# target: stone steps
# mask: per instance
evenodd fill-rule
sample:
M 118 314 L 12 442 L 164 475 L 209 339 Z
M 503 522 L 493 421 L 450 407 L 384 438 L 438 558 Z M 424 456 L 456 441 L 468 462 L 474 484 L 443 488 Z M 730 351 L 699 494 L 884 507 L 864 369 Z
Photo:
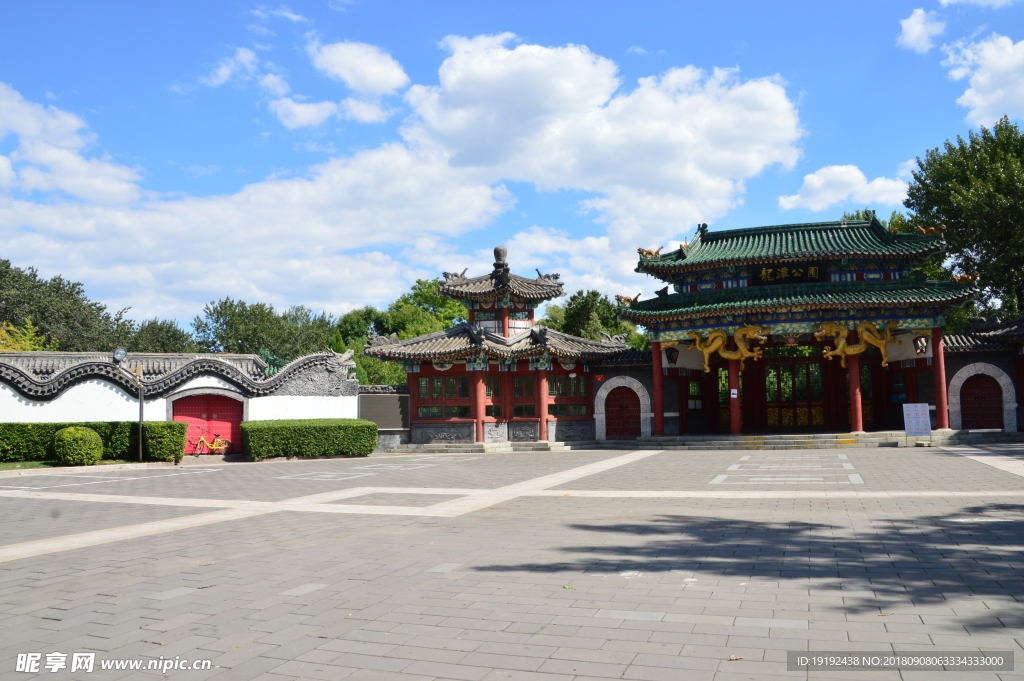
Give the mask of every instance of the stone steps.
M 614 450 L 667 450 L 671 451 L 851 449 L 886 447 L 965 445 L 1024 442 L 1024 433 L 1010 433 L 986 431 L 945 431 L 926 436 L 905 436 L 901 430 L 865 433 L 802 434 L 675 436 L 650 436 L 628 441 L 511 442 L 408 444 L 388 448 L 388 453 L 457 454 L 519 452 L 544 452 L 601 449 Z

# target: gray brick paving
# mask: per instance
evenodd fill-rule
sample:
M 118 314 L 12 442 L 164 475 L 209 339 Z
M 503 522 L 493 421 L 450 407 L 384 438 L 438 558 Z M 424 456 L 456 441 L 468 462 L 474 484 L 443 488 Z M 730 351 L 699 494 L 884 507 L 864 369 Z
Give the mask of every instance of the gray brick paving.
M 647 498 L 521 497 L 454 518 L 283 512 L 0 563 L 0 680 L 32 677 L 13 671 L 17 652 L 93 651 L 99 659 L 174 657 L 214 660 L 211 671 L 173 673 L 183 679 L 370 679 L 374 681 L 678 679 L 933 679 L 935 672 L 788 672 L 786 650 L 1015 650 L 1024 670 L 1024 497 L 959 497 L 938 495 L 913 498 Z M 118 495 L 273 501 L 361 486 L 490 489 L 617 456 L 619 452 L 492 454 L 420 468 L 376 468 L 373 476 L 343 480 L 286 478 L 309 472 L 345 475 L 376 460 L 337 460 L 224 467 L 207 474 L 138 479 L 59 490 Z M 861 491 L 1020 491 L 1024 479 L 934 448 L 843 451 L 864 481 Z M 566 490 L 821 491 L 814 484 L 707 486 L 743 456 L 770 466 L 779 452 L 667 452 L 561 486 Z M 203 508 L 5 498 L 0 493 L 0 545 L 185 516 Z M 376 494 L 339 503 L 428 506 L 453 495 Z M 1023 673 L 945 672 L 941 679 L 1022 679 Z M 153 679 L 153 672 L 98 671 L 88 678 Z M 1001 445 L 999 452 L 1024 459 L 1024 451 Z M 66 670 L 43 678 L 72 678 Z

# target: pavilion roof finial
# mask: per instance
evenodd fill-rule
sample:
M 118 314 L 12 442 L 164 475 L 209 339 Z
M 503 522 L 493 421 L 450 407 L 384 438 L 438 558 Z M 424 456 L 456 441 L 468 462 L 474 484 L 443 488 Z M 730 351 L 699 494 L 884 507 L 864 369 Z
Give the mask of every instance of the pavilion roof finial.
M 506 260 L 507 256 L 507 248 L 500 245 L 494 248 L 494 253 L 495 261 L 494 265 L 495 269 L 507 269 L 508 267 Z

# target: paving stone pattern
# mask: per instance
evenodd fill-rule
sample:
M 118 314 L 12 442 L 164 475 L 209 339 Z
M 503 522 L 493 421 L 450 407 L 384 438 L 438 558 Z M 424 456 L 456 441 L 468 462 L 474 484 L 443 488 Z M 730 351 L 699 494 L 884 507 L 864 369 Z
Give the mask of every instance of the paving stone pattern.
M 1012 650 L 1024 662 L 1024 478 L 938 448 L 844 451 L 863 484 L 837 486 L 811 482 L 710 485 L 712 479 L 756 466 L 808 466 L 801 475 L 841 461 L 834 450 L 798 452 L 810 458 L 775 459 L 779 452 L 667 452 L 567 483 L 548 496 L 521 496 L 454 517 L 313 513 L 288 510 L 0 563 L 0 680 L 35 678 L 14 670 L 17 653 L 95 651 L 98 659 L 159 658 L 213 659 L 213 670 L 172 672 L 168 677 L 191 679 L 512 680 L 672 679 L 724 681 L 790 679 L 1019 679 L 1021 672 L 787 672 L 786 650 Z M 232 465 L 201 475 L 140 479 L 57 491 L 140 497 L 279 500 L 363 486 L 415 489 L 417 493 L 381 494 L 343 501 L 352 504 L 431 505 L 455 495 L 429 493 L 434 488 L 493 489 L 618 456 L 623 452 L 487 453 L 467 462 L 438 459 L 428 468 L 378 468 L 372 477 L 340 480 L 285 477 L 313 472 L 344 477 L 361 464 L 414 462 L 412 457 Z M 205 509 L 80 501 L 6 498 L 0 493 L 4 545 L 188 515 Z M 656 498 L 562 496 L 576 490 L 632 491 L 771 492 L 771 497 Z M 977 492 L 979 496 L 807 496 L 819 492 Z M 103 672 L 74 676 L 64 670 L 41 678 L 154 679 L 155 672 Z M 761 468 L 766 476 L 792 476 L 795 469 Z M 998 452 L 1024 460 L 1024 451 L 1003 445 Z

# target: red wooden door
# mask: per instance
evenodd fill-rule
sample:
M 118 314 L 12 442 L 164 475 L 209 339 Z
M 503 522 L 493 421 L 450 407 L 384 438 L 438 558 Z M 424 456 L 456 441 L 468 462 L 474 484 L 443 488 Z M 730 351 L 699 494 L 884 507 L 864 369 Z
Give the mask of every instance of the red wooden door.
M 1003 419 L 1002 389 L 998 382 L 990 376 L 983 374 L 975 374 L 967 379 L 961 387 L 962 429 L 1000 429 L 1004 428 Z
M 241 433 L 240 426 L 243 414 L 243 402 L 219 395 L 197 395 L 176 400 L 173 404 L 173 420 L 189 424 L 186 439 L 185 453 L 190 454 L 196 453 L 200 436 L 212 442 L 216 436 L 230 440 L 232 444 L 225 452 L 241 451 Z M 206 446 L 200 446 L 198 450 L 202 453 L 210 453 Z
M 636 392 L 629 388 L 620 386 L 612 390 L 608 395 L 605 406 L 606 416 L 606 438 L 613 440 L 619 440 L 634 439 L 641 436 L 640 405 L 640 399 Z

